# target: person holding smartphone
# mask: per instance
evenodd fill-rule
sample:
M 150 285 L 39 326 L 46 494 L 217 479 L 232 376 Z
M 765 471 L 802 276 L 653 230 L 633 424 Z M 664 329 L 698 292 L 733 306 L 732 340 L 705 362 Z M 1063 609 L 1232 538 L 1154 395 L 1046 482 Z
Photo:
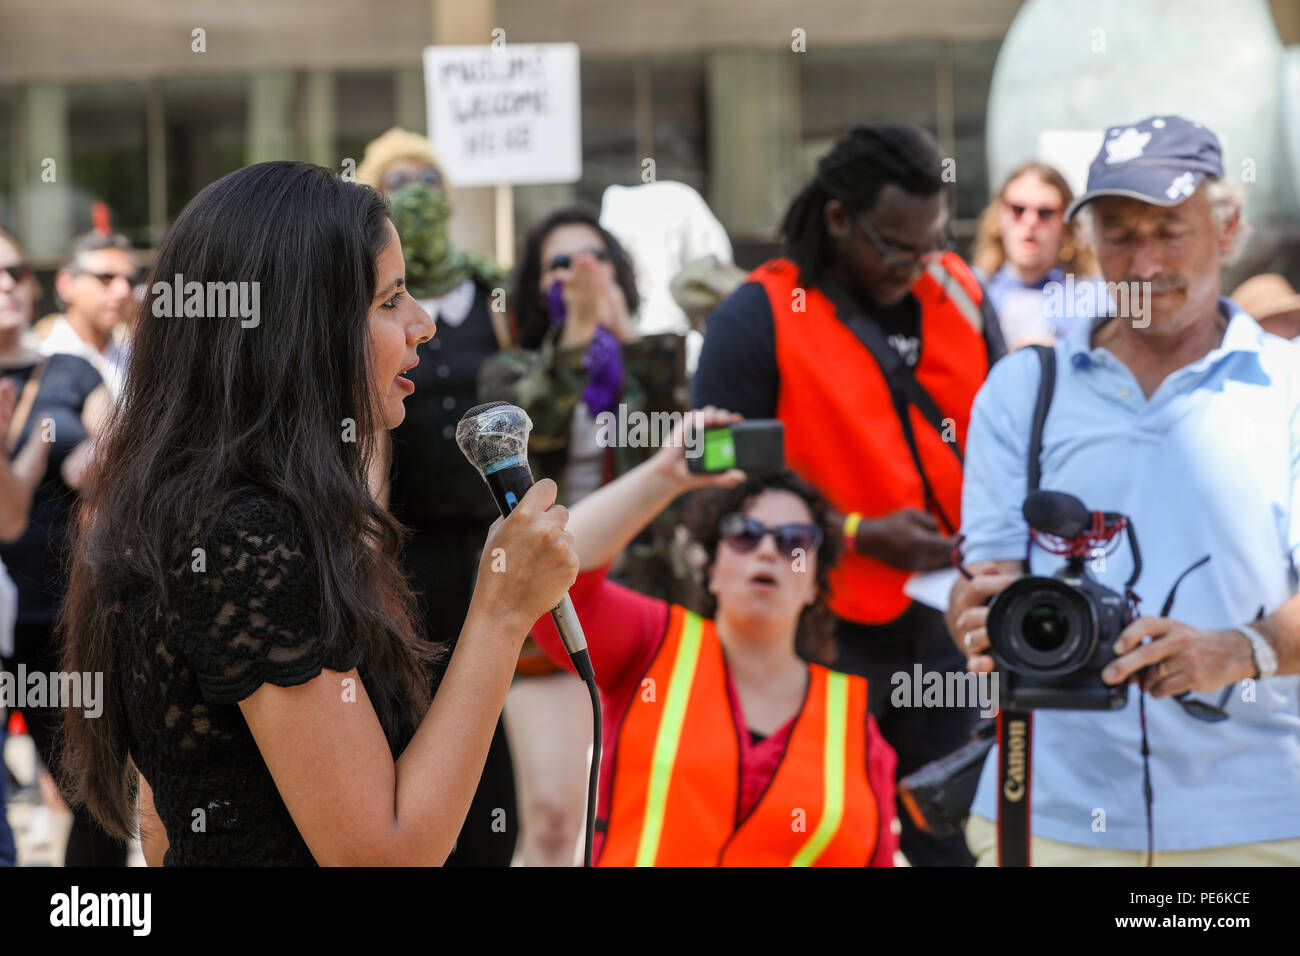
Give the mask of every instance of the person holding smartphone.
M 893 865 L 894 752 L 881 736 L 867 707 L 867 680 L 804 661 L 796 651 L 796 638 L 824 647 L 835 622 L 827 604 L 829 574 L 840 550 L 825 498 L 789 471 L 747 478 L 743 473 L 695 474 L 688 469 L 681 425 L 673 440 L 650 459 L 573 506 L 569 519 L 582 569 L 571 595 L 586 634 L 602 704 L 604 741 L 597 815 L 598 865 Z M 698 546 L 702 589 L 692 609 L 639 594 L 606 579 L 607 565 L 645 525 L 683 493 L 695 489 L 685 520 Z M 553 623 L 543 619 L 531 634 L 556 662 L 568 662 Z M 740 416 L 709 408 L 693 413 L 686 427 L 736 422 Z

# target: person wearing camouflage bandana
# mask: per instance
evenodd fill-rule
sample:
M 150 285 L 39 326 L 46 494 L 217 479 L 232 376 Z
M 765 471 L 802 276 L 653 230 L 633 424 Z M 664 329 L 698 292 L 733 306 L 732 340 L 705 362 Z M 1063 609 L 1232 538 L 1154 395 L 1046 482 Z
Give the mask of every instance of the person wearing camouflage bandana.
M 426 138 L 394 129 L 369 146 L 357 177 L 387 191 L 406 266 L 406 288 L 437 322 L 436 336 L 418 346 L 419 364 L 405 375 L 417 386 L 407 401 L 405 421 L 392 432 L 384 484 L 391 512 L 412 531 L 401 556 L 405 570 L 420 594 L 424 625 L 429 638 L 454 646 L 464 623 L 483 543 L 497 512 L 491 496 L 454 441 L 454 426 L 466 409 L 477 403 L 476 385 L 479 368 L 485 360 L 510 344 L 504 306 L 504 270 L 492 260 L 463 252 L 451 240 L 448 229 L 452 206 L 443 190 L 444 178 Z M 483 775 L 448 866 L 509 866 L 515 852 L 518 830 L 513 765 L 504 724 L 499 721 L 485 764 Z

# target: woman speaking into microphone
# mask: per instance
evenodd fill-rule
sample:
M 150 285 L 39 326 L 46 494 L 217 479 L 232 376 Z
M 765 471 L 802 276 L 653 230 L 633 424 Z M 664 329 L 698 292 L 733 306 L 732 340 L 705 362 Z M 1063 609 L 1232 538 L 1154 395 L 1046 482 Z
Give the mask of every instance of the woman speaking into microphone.
M 405 291 L 402 248 L 381 194 L 313 165 L 272 161 L 244 168 L 208 186 L 183 210 L 158 250 L 140 314 L 124 395 L 86 484 L 72 548 L 73 568 L 63 617 L 65 670 L 104 673 L 106 703 L 97 719 L 67 711 L 68 783 L 110 832 L 129 837 L 139 811 L 142 846 L 150 864 L 441 864 L 450 853 L 471 801 L 523 641 L 532 623 L 558 602 L 577 574 L 577 558 L 553 481 L 538 481 L 510 517 L 492 524 L 483 555 L 505 555 L 506 564 L 481 562 L 472 603 L 451 660 L 416 632 L 415 602 L 396 560 L 404 530 L 375 499 L 366 479 L 379 434 L 401 423 L 417 346 L 436 332 L 430 317 Z M 213 289 L 235 292 L 241 308 L 212 311 Z M 430 675 L 445 669 L 432 696 Z

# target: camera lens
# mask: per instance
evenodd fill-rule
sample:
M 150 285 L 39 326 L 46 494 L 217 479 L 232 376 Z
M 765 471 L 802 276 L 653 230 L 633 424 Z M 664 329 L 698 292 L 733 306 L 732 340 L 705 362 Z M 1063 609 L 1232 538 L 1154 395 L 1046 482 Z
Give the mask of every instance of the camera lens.
M 1059 649 L 1069 635 L 1070 623 L 1066 612 L 1057 604 L 1044 602 L 1033 605 L 1026 611 L 1021 624 L 1022 635 L 1031 648 L 1040 652 L 1051 652 Z
M 995 597 L 990 607 L 987 625 L 992 655 L 999 665 L 1015 673 L 1039 679 L 1066 675 L 1078 670 L 1091 656 L 1098 640 L 1097 619 L 1088 594 L 1061 580 L 1038 577 L 1027 577 L 1015 582 Z

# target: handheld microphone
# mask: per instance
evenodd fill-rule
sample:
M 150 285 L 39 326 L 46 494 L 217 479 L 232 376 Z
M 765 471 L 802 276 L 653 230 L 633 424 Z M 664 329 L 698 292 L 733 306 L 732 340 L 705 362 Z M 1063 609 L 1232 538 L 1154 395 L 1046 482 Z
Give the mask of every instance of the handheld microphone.
M 528 463 L 527 442 L 533 423 L 522 409 L 504 402 L 498 401 L 478 405 L 466 411 L 457 426 L 456 441 L 461 450 L 484 478 L 503 516 L 508 516 L 534 482 Z M 558 632 L 579 676 L 585 680 L 595 679 L 584 635 L 570 598 L 567 592 L 551 614 Z
M 466 412 L 457 426 L 456 439 L 459 447 L 484 478 L 503 516 L 508 516 L 534 482 L 527 460 L 527 440 L 533 424 L 525 411 L 506 402 L 496 401 L 475 406 Z M 578 675 L 585 683 L 591 698 L 593 719 L 593 751 L 589 771 L 584 849 L 585 866 L 592 867 L 598 780 L 602 749 L 602 718 L 599 694 L 584 634 L 567 592 L 550 614 Z

